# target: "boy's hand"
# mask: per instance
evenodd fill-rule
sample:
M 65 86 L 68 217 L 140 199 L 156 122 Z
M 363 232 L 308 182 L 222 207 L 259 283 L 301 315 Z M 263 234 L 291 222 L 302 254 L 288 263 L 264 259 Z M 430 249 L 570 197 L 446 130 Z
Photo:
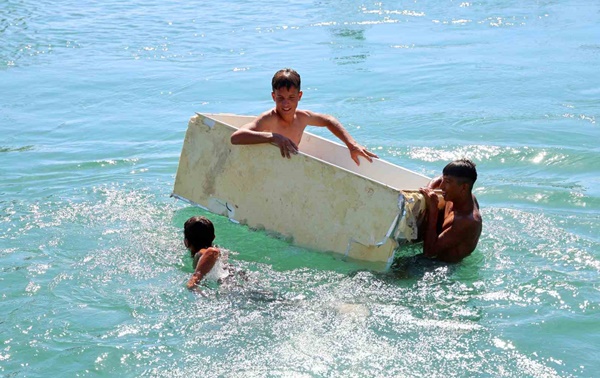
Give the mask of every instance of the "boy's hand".
M 420 192 L 424 197 L 426 201 L 427 209 L 430 213 L 435 213 L 436 215 L 438 211 L 439 201 L 438 195 L 435 193 L 433 189 L 429 188 L 420 188 L 419 190 Z
M 200 280 L 197 274 L 193 274 L 191 278 L 188 280 L 187 284 L 187 288 L 191 290 L 195 288 L 197 284 Z
M 370 162 L 372 163 L 372 158 L 377 158 L 379 157 L 375 154 L 367 150 L 365 147 L 358 144 L 356 144 L 349 148 L 351 157 L 355 162 L 358 166 L 360 165 L 359 156 L 361 156 L 365 158 Z
M 194 279 L 193 278 L 191 279 L 187 282 L 187 288 L 191 290 L 195 288 L 196 287 L 196 283 Z
M 296 144 L 290 139 L 280 134 L 272 133 L 272 143 L 278 146 L 280 149 L 282 157 L 291 158 L 291 154 L 298 154 L 298 148 Z

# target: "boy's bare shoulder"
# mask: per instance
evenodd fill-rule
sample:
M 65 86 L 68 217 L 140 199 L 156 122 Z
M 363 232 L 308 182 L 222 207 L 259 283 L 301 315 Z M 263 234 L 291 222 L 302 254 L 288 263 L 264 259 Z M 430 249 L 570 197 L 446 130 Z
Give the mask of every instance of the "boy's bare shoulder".
M 302 124 L 309 125 L 313 125 L 318 126 L 322 123 L 321 119 L 324 118 L 324 115 L 308 110 L 303 109 L 299 109 L 297 110 L 296 111 L 296 117 Z
M 297 109 L 296 112 L 296 116 L 299 117 L 304 117 L 308 118 L 313 117 L 318 114 L 314 112 L 309 110 L 303 109 Z
M 254 127 L 252 128 L 264 129 L 268 129 L 270 125 L 276 122 L 277 122 L 277 115 L 275 109 L 271 109 L 271 110 L 266 111 L 257 116 L 249 125 L 253 125 Z
M 257 116 L 257 120 L 258 119 L 272 118 L 277 116 L 275 108 L 273 108 L 271 109 L 266 111 Z

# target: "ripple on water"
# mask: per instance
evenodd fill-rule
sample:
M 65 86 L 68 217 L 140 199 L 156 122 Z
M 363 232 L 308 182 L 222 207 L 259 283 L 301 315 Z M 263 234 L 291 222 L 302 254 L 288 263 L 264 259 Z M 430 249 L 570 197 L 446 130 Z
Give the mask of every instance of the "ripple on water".
M 91 2 L 9 1 L 0 2 L 0 82 L 7 83 L 0 111 L 3 129 L 0 206 L 0 279 L 3 314 L 0 371 L 5 375 L 222 376 L 549 376 L 594 375 L 600 297 L 597 280 L 599 270 L 597 113 L 597 7 L 592 1 L 575 7 L 553 2 L 439 2 L 427 0 L 405 4 L 349 2 L 212 2 L 116 1 Z M 476 159 L 481 175 L 476 187 L 484 218 L 484 231 L 478 249 L 460 265 L 446 265 L 419 259 L 419 246 L 400 251 L 392 271 L 385 273 L 301 248 L 214 216 L 218 243 L 232 250 L 232 263 L 247 274 L 230 285 L 202 284 L 202 296 L 183 287 L 191 269 L 181 242 L 181 224 L 188 216 L 207 213 L 167 200 L 187 119 L 195 110 L 257 114 L 270 106 L 269 79 L 291 55 L 305 82 L 303 102 L 310 109 L 336 115 L 354 136 L 388 160 L 432 176 L 456 156 Z
M 523 352 L 502 334 L 515 320 L 525 325 L 547 321 L 549 310 L 566 310 L 576 314 L 599 311 L 579 289 L 578 278 L 582 283 L 599 270 L 596 260 L 586 249 L 594 246 L 541 214 L 494 208 L 483 210 L 488 224 L 480 247 L 465 265 L 449 265 L 427 261 L 409 255 L 400 257 L 391 273 L 319 270 L 306 261 L 303 267 L 278 267 L 234 254 L 233 264 L 249 273 L 233 287 L 205 285 L 203 297 L 182 289 L 188 272 L 183 264 L 179 225 L 173 226 L 173 216 L 183 219 L 191 213 L 177 213 L 172 202 L 160 203 L 153 194 L 117 186 L 102 186 L 84 191 L 81 200 L 10 204 L 15 229 L 1 229 L 4 240 L 35 239 L 43 253 L 28 252 L 33 261 L 11 278 L 28 286 L 28 307 L 18 293 L 6 303 L 14 308 L 11 316 L 33 319 L 10 329 L 7 337 L 15 339 L 26 333 L 33 341 L 13 347 L 14 353 L 31 353 L 39 357 L 60 360 L 50 351 L 61 350 L 64 359 L 76 358 L 104 372 L 139 372 L 139 365 L 146 366 L 145 372 L 158 375 L 192 373 L 201 364 L 217 374 L 261 375 L 280 370 L 281 361 L 285 361 L 285 371 L 297 374 L 341 376 L 356 371 L 402 375 L 414 374 L 416 362 L 422 374 L 460 375 L 465 373 L 491 376 L 500 369 L 528 372 L 531 376 L 560 376 L 550 363 Z M 289 253 L 281 242 L 277 250 L 261 249 L 263 257 Z M 3 256 L 13 256 L 17 262 L 24 252 L 14 248 Z M 530 317 L 517 308 L 528 307 L 540 313 Z M 532 269 L 524 262 L 534 260 L 540 269 Z M 580 307 L 565 298 L 575 296 Z M 217 362 L 227 358 L 227 366 Z M 563 284 L 568 274 L 570 284 Z

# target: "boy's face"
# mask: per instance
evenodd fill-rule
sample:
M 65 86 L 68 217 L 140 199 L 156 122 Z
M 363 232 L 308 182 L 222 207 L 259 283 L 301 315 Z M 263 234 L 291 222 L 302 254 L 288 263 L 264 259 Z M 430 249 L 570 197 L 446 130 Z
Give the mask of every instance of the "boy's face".
M 452 176 L 444 175 L 440 184 L 440 188 L 443 192 L 443 196 L 446 201 L 451 201 L 459 195 L 462 191 L 467 190 L 469 184 L 462 183 L 460 179 L 456 177 Z
M 275 101 L 277 113 L 282 116 L 291 115 L 295 114 L 298 104 L 302 96 L 302 91 L 300 91 L 295 87 L 293 86 L 288 89 L 285 87 L 280 88 L 272 92 L 272 96 L 274 101 Z

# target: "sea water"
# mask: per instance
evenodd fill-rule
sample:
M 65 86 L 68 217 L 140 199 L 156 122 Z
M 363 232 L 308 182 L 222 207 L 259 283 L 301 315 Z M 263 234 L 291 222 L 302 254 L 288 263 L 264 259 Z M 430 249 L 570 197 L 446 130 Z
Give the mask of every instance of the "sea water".
M 165 376 L 288 377 L 405 376 L 597 377 L 600 373 L 600 147 L 600 30 L 598 1 L 435 0 L 395 1 L 145 1 L 1 0 L 0 9 L 0 376 Z M 420 245 L 399 250 L 393 267 L 385 273 L 320 252 L 303 249 L 263 231 L 252 230 L 170 198 L 188 119 L 196 112 L 224 112 L 255 115 L 271 107 L 270 82 L 273 73 L 288 66 L 302 74 L 302 107 L 336 116 L 358 141 L 389 161 L 432 177 L 450 160 L 466 156 L 476 162 L 479 174 L 475 189 L 485 222 L 478 249 L 460 264 L 448 265 L 420 259 Z M 182 242 L 182 223 L 192 215 L 207 215 L 216 223 L 217 244 L 230 250 L 230 262 L 245 274 L 232 285 L 203 284 L 201 295 L 184 288 L 192 267 Z M 310 131 L 334 139 L 327 130 L 311 127 Z

